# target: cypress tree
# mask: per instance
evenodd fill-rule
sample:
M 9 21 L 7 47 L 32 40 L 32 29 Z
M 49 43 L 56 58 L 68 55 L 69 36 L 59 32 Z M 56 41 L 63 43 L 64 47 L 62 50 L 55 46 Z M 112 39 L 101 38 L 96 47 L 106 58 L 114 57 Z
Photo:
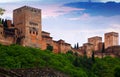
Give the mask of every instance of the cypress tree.
M 79 49 L 79 44 L 78 42 L 76 48 Z
M 102 59 L 103 57 L 103 55 L 105 51 L 104 42 L 102 45 L 102 51 L 101 49 L 102 55 Z
M 77 48 L 75 43 L 74 48 L 75 50 Z
M 95 62 L 94 50 L 93 52 L 92 50 L 92 61 Z

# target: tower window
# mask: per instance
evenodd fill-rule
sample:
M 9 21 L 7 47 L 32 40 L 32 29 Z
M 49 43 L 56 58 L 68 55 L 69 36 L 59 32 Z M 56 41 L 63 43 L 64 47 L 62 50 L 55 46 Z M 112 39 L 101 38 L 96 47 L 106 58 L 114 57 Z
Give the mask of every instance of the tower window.
M 36 35 L 38 35 L 38 32 L 36 32 Z
M 30 31 L 30 35 L 32 32 L 33 31 Z
M 33 30 L 33 35 L 35 33 Z

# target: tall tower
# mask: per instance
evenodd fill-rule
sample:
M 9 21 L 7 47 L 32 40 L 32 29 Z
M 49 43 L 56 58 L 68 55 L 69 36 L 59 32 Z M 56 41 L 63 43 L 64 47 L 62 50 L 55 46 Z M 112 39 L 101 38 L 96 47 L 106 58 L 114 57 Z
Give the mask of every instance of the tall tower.
M 13 20 L 16 30 L 16 43 L 18 43 L 24 46 L 37 47 L 41 48 L 39 47 L 42 47 L 39 45 L 41 45 L 40 43 L 42 38 L 41 37 L 41 28 L 42 30 L 41 25 L 41 10 L 36 8 L 34 8 L 27 6 L 23 6 L 23 7 L 16 9 L 13 11 Z
M 96 36 L 94 37 L 88 38 L 88 43 L 93 44 L 93 48 L 95 51 L 99 50 L 99 43 L 102 43 L 102 37 Z
M 105 33 L 104 37 L 105 41 L 105 48 L 107 48 L 111 46 L 115 46 L 118 45 L 119 41 L 118 42 L 119 36 L 119 34 L 115 32 L 108 32 L 110 33 Z

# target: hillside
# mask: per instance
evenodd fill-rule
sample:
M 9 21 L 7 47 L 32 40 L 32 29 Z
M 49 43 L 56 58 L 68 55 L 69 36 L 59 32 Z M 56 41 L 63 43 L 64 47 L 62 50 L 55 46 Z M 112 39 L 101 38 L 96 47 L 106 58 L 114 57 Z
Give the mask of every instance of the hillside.
M 120 69 L 120 58 L 116 58 L 106 57 L 102 59 L 96 58 L 94 60 L 94 56 L 93 58 L 87 58 L 86 56 L 82 57 L 78 57 L 77 54 L 72 54 L 74 53 L 69 52 L 66 54 L 61 54 L 63 53 L 57 54 L 55 54 L 48 50 L 42 50 L 28 47 L 24 47 L 17 45 L 6 46 L 0 45 L 0 66 L 1 68 L 12 69 L 20 69 L 37 68 L 48 68 L 56 70 L 61 72 L 65 74 L 70 76 L 71 77 L 120 77 L 120 73 L 119 75 Z

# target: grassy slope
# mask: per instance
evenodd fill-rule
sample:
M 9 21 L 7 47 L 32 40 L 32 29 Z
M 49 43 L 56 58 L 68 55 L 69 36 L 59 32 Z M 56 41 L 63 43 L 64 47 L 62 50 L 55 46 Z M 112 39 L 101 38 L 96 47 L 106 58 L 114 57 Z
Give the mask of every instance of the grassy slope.
M 34 49 L 35 48 L 24 47 L 17 45 L 6 46 L 0 45 L 0 67 L 9 68 L 26 68 L 43 67 L 49 67 L 60 71 L 71 76 L 72 77 L 114 77 L 114 70 L 116 67 L 120 67 L 120 59 L 118 58 L 114 58 L 108 57 L 101 59 L 96 58 L 96 61 L 94 62 L 92 62 L 92 60 L 85 57 L 77 57 L 71 54 L 55 54 L 50 51 L 46 50 Z M 77 67 L 76 65 L 77 63 Z

